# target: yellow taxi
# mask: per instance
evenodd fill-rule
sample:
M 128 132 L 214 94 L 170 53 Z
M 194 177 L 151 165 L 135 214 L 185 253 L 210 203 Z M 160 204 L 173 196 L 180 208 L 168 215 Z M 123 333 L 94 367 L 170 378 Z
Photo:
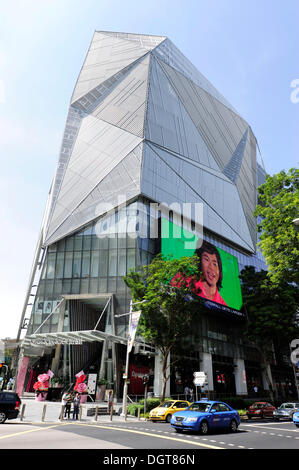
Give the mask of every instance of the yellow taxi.
M 165 421 L 169 424 L 173 413 L 186 409 L 190 404 L 188 401 L 182 400 L 169 400 L 162 403 L 157 407 L 151 410 L 149 414 L 149 420 L 154 421 Z

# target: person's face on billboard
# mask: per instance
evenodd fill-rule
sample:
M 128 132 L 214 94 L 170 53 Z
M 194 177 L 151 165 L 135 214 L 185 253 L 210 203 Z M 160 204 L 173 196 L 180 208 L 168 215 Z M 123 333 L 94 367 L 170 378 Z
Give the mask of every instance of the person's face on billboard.
M 204 279 L 210 287 L 216 288 L 217 283 L 219 279 L 219 270 L 218 261 L 216 255 L 217 254 L 212 254 L 205 252 L 202 253 L 201 262 L 201 266 L 204 278 Z

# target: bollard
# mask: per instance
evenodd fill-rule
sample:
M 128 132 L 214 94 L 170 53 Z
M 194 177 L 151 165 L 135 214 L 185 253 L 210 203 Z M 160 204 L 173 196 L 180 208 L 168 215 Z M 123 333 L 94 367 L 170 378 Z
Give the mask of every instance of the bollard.
M 114 407 L 113 403 L 111 403 L 110 412 L 110 421 L 112 421 L 113 417 L 113 405 Z
M 95 416 L 94 420 L 97 421 L 98 419 L 98 414 L 99 408 L 100 407 L 96 406 Z
M 138 421 L 140 421 L 140 413 L 141 409 L 142 408 L 138 407 Z
M 20 421 L 23 421 L 24 415 L 26 404 L 23 404 L 22 406 L 20 418 Z
M 82 405 L 80 405 L 79 410 L 79 421 L 81 421 L 82 415 L 82 409 L 83 411 Z
M 47 406 L 46 403 L 43 407 L 42 418 L 42 422 L 46 421 L 45 420 L 46 410 Z
M 61 409 L 60 418 L 59 417 L 60 421 L 63 421 L 65 406 L 66 405 L 62 405 Z

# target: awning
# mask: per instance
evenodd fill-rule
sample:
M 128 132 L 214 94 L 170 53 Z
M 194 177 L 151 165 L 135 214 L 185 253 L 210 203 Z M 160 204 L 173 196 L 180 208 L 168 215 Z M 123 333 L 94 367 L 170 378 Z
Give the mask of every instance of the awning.
M 55 346 L 59 344 L 71 344 L 69 345 L 81 344 L 84 342 L 88 342 L 103 341 L 108 340 L 112 342 L 127 345 L 127 339 L 125 338 L 101 331 L 95 330 L 86 330 L 82 331 L 60 332 L 51 333 L 47 333 L 33 334 L 25 337 L 22 346 L 25 347 L 48 347 Z

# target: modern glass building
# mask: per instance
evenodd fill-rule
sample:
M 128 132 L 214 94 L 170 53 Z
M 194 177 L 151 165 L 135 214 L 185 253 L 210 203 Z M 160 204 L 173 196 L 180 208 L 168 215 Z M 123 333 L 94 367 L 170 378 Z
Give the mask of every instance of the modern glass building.
M 263 181 L 265 173 L 256 160 L 256 139 L 250 126 L 231 105 L 176 47 L 167 37 L 100 31 L 95 31 L 72 95 L 56 171 L 51 187 L 23 310 L 19 336 L 26 317 L 30 317 L 19 366 L 20 373 L 19 386 L 30 392 L 37 372 L 49 368 L 58 376 L 72 382 L 78 371 L 92 372 L 106 378 L 118 397 L 122 394 L 127 338 L 130 294 L 122 278 L 126 273 L 150 262 L 161 249 L 160 211 L 151 211 L 152 202 L 173 208 L 165 217 L 171 220 L 178 215 L 175 208 L 190 203 L 189 225 L 201 237 L 237 259 L 239 270 L 248 264 L 260 269 L 265 269 L 264 261 L 256 246 L 256 223 L 253 214 L 257 198 L 257 185 Z M 245 344 L 241 334 L 242 323 L 231 316 L 231 321 L 207 310 L 207 315 L 198 325 L 199 338 L 190 353 L 188 367 L 182 365 L 173 370 L 169 388 L 171 393 L 181 393 L 185 383 L 190 382 L 194 371 L 207 370 L 210 391 L 246 395 L 252 383 L 268 388 L 262 376 L 257 350 Z M 159 358 L 154 348 L 138 337 L 130 359 L 130 394 L 143 394 L 141 377 L 147 372 L 150 376 L 154 394 L 161 392 L 161 368 Z M 195 226 L 195 207 L 199 203 L 202 208 L 202 227 L 198 232 Z M 28 305 L 33 297 L 31 313 Z

